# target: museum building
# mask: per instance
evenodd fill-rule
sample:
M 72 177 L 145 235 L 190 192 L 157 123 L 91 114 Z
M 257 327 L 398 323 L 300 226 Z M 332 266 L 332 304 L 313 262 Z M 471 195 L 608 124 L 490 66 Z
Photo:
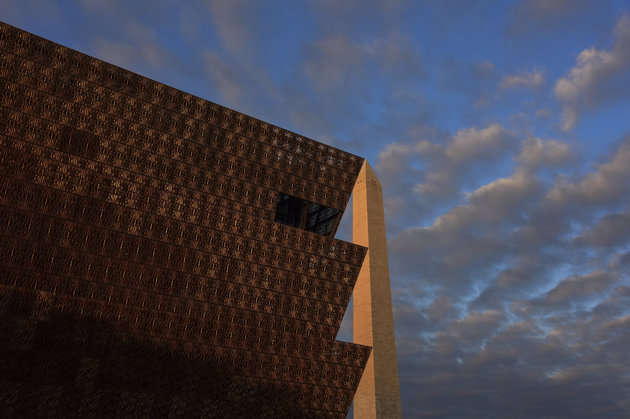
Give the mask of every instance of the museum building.
M 0 22 L 0 360 L 0 416 L 91 417 L 137 416 L 345 418 L 372 348 L 335 340 L 367 248 L 333 238 L 364 159 L 149 79 Z

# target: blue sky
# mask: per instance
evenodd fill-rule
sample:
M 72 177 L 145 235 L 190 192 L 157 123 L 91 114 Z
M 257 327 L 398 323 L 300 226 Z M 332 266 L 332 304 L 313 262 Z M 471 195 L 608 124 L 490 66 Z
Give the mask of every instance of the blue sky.
M 404 417 L 630 417 L 630 85 L 630 0 L 548 0 L 480 1 L 452 0 L 168 1 L 85 0 L 81 1 L 5 0 L 0 3 L 0 20 L 186 91 L 369 159 L 384 187 L 403 409 Z M 351 239 L 348 212 L 337 237 Z M 347 315 L 339 338 L 352 339 Z

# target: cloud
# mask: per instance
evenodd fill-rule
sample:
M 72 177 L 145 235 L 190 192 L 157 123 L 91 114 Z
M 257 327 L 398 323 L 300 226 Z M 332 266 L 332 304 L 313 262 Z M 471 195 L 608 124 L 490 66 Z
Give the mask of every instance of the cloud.
M 621 144 L 609 162 L 599 165 L 596 171 L 589 173 L 577 182 L 572 182 L 564 178 L 559 178 L 551 190 L 547 193 L 548 202 L 554 206 L 587 205 L 592 207 L 621 204 L 627 201 L 630 190 L 630 184 L 628 180 L 630 176 L 630 135 Z
M 455 162 L 459 163 L 500 152 L 506 145 L 507 133 L 503 127 L 498 123 L 494 123 L 481 130 L 474 128 L 459 131 L 453 138 L 445 151 L 447 158 Z
M 479 165 L 488 170 L 489 165 L 512 159 L 519 164 L 509 176 L 495 178 L 462 195 L 460 203 L 440 213 L 428 227 L 406 229 L 389 240 L 392 256 L 396 262 L 397 275 L 417 277 L 416 272 L 425 272 L 420 284 L 440 289 L 445 295 L 460 299 L 462 295 L 477 294 L 475 308 L 495 307 L 500 298 L 540 284 L 558 258 L 536 254 L 548 245 L 559 241 L 565 232 L 566 225 L 543 210 L 543 203 L 549 186 L 540 179 L 538 172 L 545 168 L 560 169 L 574 160 L 569 146 L 556 140 L 543 140 L 532 136 L 520 141 L 498 124 L 492 124 L 484 128 L 464 129 L 440 142 L 421 139 L 413 144 L 391 144 L 381 153 L 378 168 L 391 183 L 412 173 L 425 179 L 416 186 L 414 199 L 401 198 L 396 201 L 400 207 L 413 206 L 416 199 L 420 202 L 435 206 L 442 195 L 459 193 L 461 182 L 470 182 L 475 175 L 475 167 Z M 509 265 L 504 269 L 495 269 L 497 263 Z M 424 163 L 422 169 L 417 168 L 418 159 Z
M 378 163 L 375 168 L 378 172 L 380 181 L 388 185 L 396 185 L 401 183 L 398 182 L 401 168 L 409 166 L 412 155 L 411 147 L 407 144 L 393 143 L 385 146 L 385 147 L 378 155 Z M 404 190 L 399 190 L 400 193 L 407 192 Z M 392 192 L 391 190 L 387 192 Z
M 329 92 L 334 89 L 352 87 L 358 83 L 363 84 L 369 75 L 371 83 L 377 85 L 383 82 L 391 76 L 396 76 L 394 80 L 398 83 L 408 80 L 422 77 L 424 73 L 419 54 L 415 49 L 406 39 L 395 33 L 391 33 L 386 37 L 376 38 L 369 42 L 356 42 L 341 34 L 332 35 L 310 43 L 307 47 L 303 68 L 304 74 L 322 92 Z
M 494 90 L 498 81 L 498 77 L 496 66 L 493 62 L 487 60 L 469 61 L 465 61 L 453 56 L 449 56 L 442 59 L 437 62 L 438 67 L 433 76 L 444 93 L 457 97 L 464 97 L 476 109 L 481 109 L 487 106 L 491 103 Z M 436 97 L 435 100 L 442 100 L 445 98 Z
M 590 0 L 520 0 L 516 5 L 512 11 L 511 19 L 508 20 L 508 33 L 512 35 L 529 35 L 541 32 L 548 32 L 553 29 L 560 27 L 562 22 L 566 21 L 573 18 L 577 15 L 583 15 L 587 13 Z
M 582 51 L 577 57 L 575 66 L 569 70 L 568 74 L 557 81 L 554 89 L 556 97 L 563 105 L 563 111 L 562 130 L 567 131 L 571 130 L 576 126 L 580 112 L 618 99 L 629 93 L 628 83 L 630 72 L 630 16 L 624 15 L 618 21 L 614 30 L 616 40 L 612 50 L 604 50 L 591 47 Z
M 464 179 L 477 166 L 481 164 L 487 164 L 497 160 L 511 150 L 516 144 L 511 135 L 499 123 L 493 123 L 481 129 L 475 127 L 459 130 L 456 134 L 449 138 L 445 146 L 424 140 L 420 140 L 415 146 L 415 150 L 431 170 L 427 174 L 424 182 L 417 184 L 414 189 L 416 193 L 426 196 L 452 195 Z
M 196 57 L 194 65 L 187 64 L 185 59 L 179 55 L 180 51 L 167 48 L 160 39 L 148 37 L 130 37 L 131 41 L 119 41 L 102 38 L 93 39 L 90 54 L 116 65 L 170 85 L 176 84 L 183 90 L 197 95 L 208 96 L 205 92 L 207 87 L 208 72 L 203 71 L 204 67 L 201 53 Z
M 624 213 L 607 214 L 598 221 L 596 225 L 589 228 L 585 231 L 575 238 L 575 242 L 580 245 L 592 247 L 616 247 L 624 245 L 630 241 L 630 212 Z
M 97 0 L 88 0 L 74 7 L 84 10 L 92 19 L 79 22 L 73 29 L 75 39 L 87 43 L 86 52 L 99 58 L 143 75 L 197 94 L 201 94 L 205 74 L 202 72 L 201 55 L 196 52 L 204 50 L 200 48 L 191 56 L 188 49 L 178 44 L 183 36 L 181 19 L 172 19 L 172 15 L 176 13 L 170 3 L 162 0 L 153 2 L 148 10 L 135 3 L 116 0 L 109 1 Z M 197 20 L 204 20 L 207 16 L 198 12 Z M 155 27 L 154 21 L 170 23 Z M 192 8 L 188 8 L 189 16 L 189 20 Z M 196 23 L 189 21 L 190 26 Z M 188 39 L 187 44 L 193 41 Z
M 442 326 L 443 330 L 431 339 L 404 336 L 399 345 L 409 351 L 402 358 L 400 367 L 403 398 L 415 401 L 405 408 L 411 417 L 486 417 L 490 411 L 493 417 L 589 417 L 595 416 L 624 417 L 628 412 L 628 406 L 623 404 L 630 382 L 627 377 L 627 350 L 627 318 L 621 317 L 613 321 L 598 319 L 584 322 L 574 319 L 550 332 L 532 318 L 511 322 L 501 311 L 489 310 L 480 312 L 473 312 L 459 320 Z M 570 336 L 586 338 L 586 342 L 573 341 Z
M 235 53 L 249 49 L 252 45 L 252 35 L 251 28 L 255 27 L 246 23 L 253 23 L 250 17 L 257 4 L 249 0 L 205 0 L 205 3 L 210 11 L 215 28 L 226 50 L 231 53 Z
M 409 0 L 345 0 L 341 1 L 333 0 L 310 0 L 306 3 L 309 8 L 309 13 L 316 17 L 320 26 L 333 33 L 359 33 L 366 28 L 362 27 L 367 21 L 371 24 L 369 31 L 373 33 L 384 31 L 393 26 L 397 26 L 400 19 L 408 9 Z M 375 21 L 374 16 L 379 16 Z
M 104 60 L 124 67 L 128 67 L 132 66 L 133 61 L 137 58 L 136 49 L 129 43 L 111 41 L 104 39 L 95 40 L 93 48 L 96 54 Z
M 545 256 L 515 244 L 512 249 L 512 257 L 502 259 L 511 261 L 506 268 L 497 273 L 478 296 L 470 302 L 469 307 L 475 309 L 500 308 L 505 309 L 512 302 L 535 292 L 540 288 L 546 286 L 549 280 L 549 274 L 556 261 L 553 257 Z
M 194 42 L 201 33 L 201 29 L 205 21 L 206 16 L 202 13 L 200 13 L 199 9 L 189 4 L 182 4 L 177 14 L 178 28 L 181 33 L 191 42 Z
M 203 55 L 204 59 L 205 67 L 214 84 L 219 91 L 223 99 L 230 105 L 238 103 L 246 96 L 248 91 L 247 86 L 249 84 L 246 75 L 241 71 L 237 71 L 232 65 L 222 58 L 217 52 L 210 50 L 206 50 Z
M 519 217 L 518 208 L 524 208 L 530 200 L 541 192 L 540 184 L 536 178 L 522 171 L 516 171 L 512 176 L 498 179 L 480 187 L 468 195 L 469 204 L 457 207 L 436 219 L 435 226 L 448 226 L 448 228 L 460 228 L 465 225 L 487 223 L 499 224 L 508 220 L 512 221 L 514 216 Z
M 517 12 L 523 14 L 534 14 L 547 17 L 550 16 L 557 16 L 567 12 L 579 5 L 579 3 L 584 3 L 584 1 L 568 0 L 523 0 L 517 10 Z
M 356 70 L 361 71 L 363 60 L 366 59 L 368 54 L 365 48 L 352 42 L 348 39 L 342 36 L 337 36 L 318 41 L 311 46 L 311 53 L 308 59 L 304 64 L 304 70 L 308 78 L 317 84 L 321 90 L 328 90 L 340 86 L 356 73 Z
M 379 153 L 377 162 L 373 165 L 384 187 L 385 195 L 384 199 L 386 214 L 388 221 L 388 236 L 392 236 L 406 226 L 425 224 L 448 205 L 453 205 L 465 199 L 466 195 L 459 189 L 462 187 L 475 188 L 482 184 L 487 172 L 481 169 L 499 166 L 510 159 L 510 155 L 518 149 L 518 140 L 499 123 L 491 123 L 484 127 L 474 127 L 462 129 L 451 135 L 428 126 L 418 125 L 408 129 L 408 141 L 390 143 L 383 147 Z
M 543 300 L 544 304 L 555 308 L 559 308 L 566 304 L 573 304 L 579 301 L 595 297 L 607 289 L 618 278 L 609 272 L 599 271 L 583 276 L 576 276 L 563 279 L 551 290 L 545 296 Z
M 392 268 L 399 276 L 414 278 L 418 285 L 431 287 L 443 295 L 460 298 L 471 293 L 483 284 L 477 281 L 488 282 L 494 270 L 493 265 L 510 257 L 516 249 L 504 243 L 506 231 L 510 231 L 514 223 L 524 223 L 523 214 L 540 199 L 543 191 L 538 180 L 526 172 L 518 171 L 509 177 L 498 179 L 480 187 L 467 196 L 467 203 L 455 207 L 435 219 L 431 227 L 417 228 L 408 228 L 391 239 L 389 243 L 391 252 Z
M 505 75 L 503 78 L 499 87 L 503 89 L 531 88 L 538 88 L 544 83 L 545 79 L 541 70 L 536 68 L 533 72 L 529 73 L 524 73 L 516 75 Z
M 627 155 L 630 139 L 623 140 L 607 160 L 580 177 L 558 176 L 550 182 L 548 173 L 574 171 L 581 163 L 567 142 L 530 136 L 519 141 L 507 133 L 513 145 L 498 154 L 499 161 L 512 158 L 516 165 L 510 175 L 494 178 L 464 195 L 464 201 L 443 212 L 427 227 L 406 228 L 388 241 L 396 304 L 406 308 L 395 312 L 399 343 L 401 380 L 404 398 L 416 401 L 405 409 L 408 415 L 422 417 L 485 416 L 490 408 L 497 417 L 549 416 L 553 417 L 628 416 L 630 406 L 620 403 L 630 387 L 627 347 L 630 342 L 624 327 L 630 301 L 627 250 L 626 214 L 610 210 L 627 201 L 630 160 Z M 484 129 L 464 130 L 441 141 L 426 137 L 411 144 L 391 146 L 381 155 L 392 173 L 422 159 L 425 181 L 451 161 L 456 170 L 467 162 L 484 161 L 489 151 L 507 147 L 495 134 L 502 131 L 496 127 L 481 134 Z M 609 213 L 596 222 L 582 215 L 594 208 Z M 593 252 L 604 245 L 606 257 Z M 444 394 L 457 403 L 445 403 Z
M 507 320 L 503 312 L 496 310 L 488 310 L 481 312 L 471 312 L 465 317 L 452 322 L 448 328 L 437 335 L 437 339 L 454 339 L 458 340 L 460 345 L 469 350 L 478 345 L 484 340 L 492 336 Z
M 13 21 L 28 21 L 32 19 L 37 19 L 40 15 L 51 21 L 49 22 L 58 22 L 64 20 L 64 14 L 63 12 L 57 3 L 44 0 L 25 0 L 18 3 L 19 2 L 4 1 L 0 3 L 0 16 L 2 16 L 2 21 L 9 23 Z M 33 14 L 31 10 L 37 10 L 39 14 Z M 19 26 L 18 22 L 13 24 Z
M 444 153 L 446 158 L 455 163 L 464 163 L 472 160 L 493 158 L 492 156 L 499 154 L 508 148 L 508 143 L 510 136 L 506 130 L 498 123 L 493 123 L 482 129 L 475 128 L 471 128 L 459 130 L 449 141 Z
M 529 137 L 522 143 L 522 147 L 517 159 L 523 166 L 530 168 L 536 168 L 544 166 L 560 166 L 568 162 L 573 158 L 573 154 L 568 144 L 555 140 L 544 140 L 534 137 Z

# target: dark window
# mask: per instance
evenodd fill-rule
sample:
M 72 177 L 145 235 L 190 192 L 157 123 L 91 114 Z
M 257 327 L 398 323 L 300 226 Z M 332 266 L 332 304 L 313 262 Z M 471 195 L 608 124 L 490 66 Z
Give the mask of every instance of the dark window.
M 330 208 L 295 197 L 286 194 L 280 193 L 278 197 L 277 207 L 275 221 L 287 225 L 324 235 L 334 234 L 337 228 L 339 219 L 340 211 L 332 208 Z

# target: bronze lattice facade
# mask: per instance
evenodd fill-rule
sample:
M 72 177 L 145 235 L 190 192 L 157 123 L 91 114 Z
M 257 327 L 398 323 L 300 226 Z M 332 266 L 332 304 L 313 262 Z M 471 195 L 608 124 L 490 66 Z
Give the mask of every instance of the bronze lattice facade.
M 0 416 L 104 417 L 108 416 L 267 417 L 345 417 L 371 348 L 334 341 L 367 249 L 332 237 L 348 200 L 363 159 L 159 83 L 2 23 L 0 27 Z

